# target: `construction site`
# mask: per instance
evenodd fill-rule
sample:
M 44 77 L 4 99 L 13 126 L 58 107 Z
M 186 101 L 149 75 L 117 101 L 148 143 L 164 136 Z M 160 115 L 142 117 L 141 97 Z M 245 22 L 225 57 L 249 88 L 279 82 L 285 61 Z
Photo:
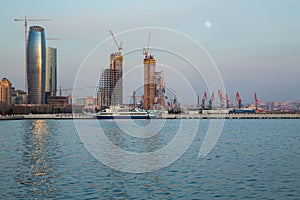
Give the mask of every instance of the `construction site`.
M 143 61 L 144 70 L 143 83 L 143 93 L 139 94 L 134 90 L 128 104 L 124 104 L 123 99 L 123 56 L 121 52 L 122 48 L 122 42 L 118 42 L 112 31 L 108 31 L 113 40 L 117 49 L 117 51 L 110 54 L 110 61 L 109 68 L 103 69 L 100 77 L 98 86 L 96 112 L 112 106 L 124 106 L 134 108 L 141 108 L 145 110 L 158 110 L 165 113 L 172 114 L 177 114 L 182 113 L 189 114 L 247 114 L 262 113 L 263 109 L 259 107 L 259 101 L 255 92 L 253 100 L 254 100 L 255 104 L 247 107 L 242 106 L 242 99 L 238 91 L 236 92 L 235 101 L 231 102 L 227 94 L 223 95 L 220 89 L 218 91 L 218 99 L 216 102 L 214 92 L 212 90 L 209 97 L 205 91 L 202 98 L 198 95 L 196 106 L 187 106 L 181 107 L 176 94 L 176 91 L 169 87 L 165 87 L 165 75 L 163 70 L 159 71 L 156 71 L 156 60 L 150 52 L 150 46 L 151 32 L 148 33 L 147 44 L 143 51 L 144 58 Z M 170 95 L 174 98 L 169 98 Z
M 171 113 L 180 113 L 180 107 L 176 99 L 176 94 L 173 92 L 174 98 L 168 101 L 168 96 L 164 84 L 164 71 L 156 71 L 156 61 L 153 55 L 151 55 L 149 50 L 151 33 L 150 31 L 148 35 L 147 45 L 143 52 L 144 58 L 143 62 L 144 66 L 144 75 L 143 94 L 138 96 L 134 90 L 131 97 L 131 103 L 125 105 L 123 101 L 123 57 L 121 53 L 122 47 L 122 42 L 118 43 L 112 31 L 109 32 L 117 48 L 117 52 L 111 53 L 110 58 L 110 67 L 107 69 L 103 69 L 99 81 L 99 85 L 97 93 L 97 103 L 96 110 L 102 110 L 108 107 L 113 106 L 121 106 L 136 107 L 141 108 L 145 110 L 167 110 Z M 137 101 L 138 97 L 141 100 Z

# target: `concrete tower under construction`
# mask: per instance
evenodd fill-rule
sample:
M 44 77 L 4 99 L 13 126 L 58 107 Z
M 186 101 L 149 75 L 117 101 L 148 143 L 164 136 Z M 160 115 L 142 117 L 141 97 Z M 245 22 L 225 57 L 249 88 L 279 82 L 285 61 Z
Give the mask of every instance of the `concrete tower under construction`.
M 104 69 L 100 78 L 99 82 L 98 95 L 97 93 L 98 99 L 98 105 L 100 109 L 111 106 L 122 105 L 123 101 L 123 79 L 122 77 L 123 73 L 123 69 L 122 65 L 123 61 L 123 57 L 120 52 L 115 52 L 117 53 L 112 53 L 110 56 L 110 68 L 108 69 Z
M 122 77 L 123 73 L 123 69 L 122 65 L 123 61 L 123 57 L 120 52 L 115 52 L 117 53 L 112 53 L 110 57 L 110 83 L 111 101 L 111 105 L 121 105 L 123 102 L 123 79 Z
M 156 65 L 156 61 L 152 55 L 148 55 L 148 50 L 145 54 L 144 63 L 144 109 L 148 110 L 149 109 L 153 106 L 155 99 L 155 84 L 155 77 Z
M 99 85 L 98 93 L 97 95 L 98 99 L 98 103 L 99 109 L 102 109 L 106 107 L 122 105 L 123 103 L 123 57 L 121 54 L 122 47 L 122 43 L 118 44 L 118 43 L 112 32 L 113 31 L 109 31 L 118 49 L 118 51 L 110 55 L 110 68 L 108 69 L 103 70 L 103 72 L 100 78 Z

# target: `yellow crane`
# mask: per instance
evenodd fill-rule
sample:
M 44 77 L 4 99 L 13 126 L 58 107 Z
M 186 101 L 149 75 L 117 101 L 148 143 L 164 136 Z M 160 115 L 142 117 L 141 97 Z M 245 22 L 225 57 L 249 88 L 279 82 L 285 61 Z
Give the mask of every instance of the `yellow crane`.
M 26 67 L 25 72 L 25 91 L 28 92 L 27 89 L 27 54 L 26 50 L 27 46 L 27 40 L 28 40 L 27 36 L 28 30 L 27 32 L 28 27 L 27 29 L 28 23 L 29 21 L 33 22 L 38 21 L 52 21 L 52 19 L 35 19 L 27 18 L 27 16 L 26 16 L 22 19 L 14 19 L 14 21 L 19 21 L 24 22 L 25 30 L 25 69 Z
M 124 48 L 122 48 L 122 43 L 121 41 L 119 45 L 115 37 L 114 36 L 113 32 L 110 30 L 109 32 L 113 39 L 118 49 L 118 54 L 122 54 L 121 53 L 120 51 Z
M 145 56 L 145 58 L 148 58 L 149 51 L 149 47 L 150 43 L 151 32 L 149 32 L 148 35 L 148 39 L 147 48 L 144 48 L 143 53 Z

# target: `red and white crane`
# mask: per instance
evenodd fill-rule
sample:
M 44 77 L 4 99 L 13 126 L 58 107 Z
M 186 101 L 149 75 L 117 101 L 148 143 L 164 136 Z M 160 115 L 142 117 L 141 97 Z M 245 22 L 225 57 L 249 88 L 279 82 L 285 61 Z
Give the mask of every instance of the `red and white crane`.
M 226 108 L 229 108 L 230 104 L 229 97 L 228 99 L 228 94 L 226 92 Z
M 205 102 L 207 98 L 207 95 L 205 91 L 202 99 L 202 111 L 205 107 Z
M 238 108 L 240 109 L 241 108 L 241 104 L 242 100 L 240 97 L 239 93 L 237 91 L 236 95 L 236 99 L 238 103 Z

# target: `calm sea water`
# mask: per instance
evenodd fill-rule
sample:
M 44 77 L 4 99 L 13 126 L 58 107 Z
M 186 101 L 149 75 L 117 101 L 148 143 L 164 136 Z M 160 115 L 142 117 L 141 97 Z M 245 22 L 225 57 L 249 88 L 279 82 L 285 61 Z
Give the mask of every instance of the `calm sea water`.
M 117 171 L 101 163 L 88 152 L 78 135 L 73 120 L 34 120 L 12 121 L 0 121 L 0 199 L 140 199 L 270 199 L 300 199 L 300 120 L 237 120 L 225 120 L 224 129 L 215 147 L 205 159 L 198 159 L 199 150 L 209 124 L 209 120 L 201 120 L 199 129 L 195 139 L 192 144 L 182 156 L 172 164 L 160 170 L 148 173 L 135 174 Z M 161 147 L 169 142 L 178 128 L 180 120 L 170 120 L 166 122 L 165 127 L 157 137 L 135 140 L 126 135 L 119 134 L 119 129 L 113 121 L 100 121 L 100 125 L 109 132 L 108 138 L 116 144 L 132 151 L 150 151 Z M 147 120 L 136 122 L 142 126 L 148 124 Z M 89 120 L 80 122 L 90 124 Z

